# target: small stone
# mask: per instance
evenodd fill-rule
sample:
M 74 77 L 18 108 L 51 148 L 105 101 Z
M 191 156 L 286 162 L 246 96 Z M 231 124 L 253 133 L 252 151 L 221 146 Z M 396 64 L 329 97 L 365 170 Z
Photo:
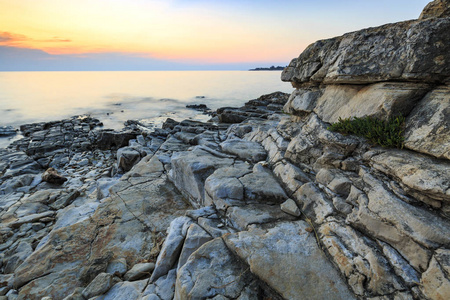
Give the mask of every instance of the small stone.
M 39 231 L 44 228 L 45 228 L 45 224 L 43 223 L 37 222 L 39 223 L 33 223 L 32 225 L 32 229 L 37 232 L 38 231 Z
M 155 267 L 155 263 L 140 263 L 133 266 L 132 269 L 125 274 L 124 279 L 128 281 L 133 281 L 141 278 L 147 275 L 150 275 L 152 271 L 153 271 Z
M 48 168 L 44 173 L 42 176 L 42 180 L 49 183 L 58 184 L 63 184 L 68 179 L 58 174 L 58 172 L 53 168 Z
M 286 213 L 297 217 L 301 215 L 301 213 L 297 205 L 294 200 L 290 199 L 288 199 L 280 205 L 282 211 Z
M 125 258 L 120 258 L 115 260 L 114 260 L 108 264 L 106 271 L 108 273 L 113 274 L 117 274 L 117 273 L 121 276 L 125 274 L 127 270 L 127 263 Z
M 109 290 L 113 285 L 114 283 L 112 274 L 104 273 L 100 273 L 100 274 L 96 276 L 92 282 L 83 290 L 82 294 L 86 299 L 103 294 Z

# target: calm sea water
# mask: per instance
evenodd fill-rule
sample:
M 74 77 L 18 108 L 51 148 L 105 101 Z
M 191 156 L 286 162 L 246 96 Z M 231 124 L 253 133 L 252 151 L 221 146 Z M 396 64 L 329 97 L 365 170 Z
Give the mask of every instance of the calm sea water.
M 188 104 L 205 104 L 212 109 L 224 106 L 241 106 L 247 101 L 275 91 L 292 92 L 291 84 L 280 82 L 280 72 L 272 71 L 261 71 L 257 72 L 241 71 L 146 71 L 144 72 L 0 72 L 0 126 L 12 125 L 16 127 L 22 124 L 44 121 L 57 120 L 77 115 L 88 115 L 100 119 L 107 128 L 121 129 L 124 121 L 131 119 L 141 120 L 149 125 L 159 126 L 167 117 L 181 120 L 186 118 L 206 120 L 205 116 L 193 110 L 184 108 Z M 0 142 L 0 147 L 4 147 L 10 140 L 3 138 Z

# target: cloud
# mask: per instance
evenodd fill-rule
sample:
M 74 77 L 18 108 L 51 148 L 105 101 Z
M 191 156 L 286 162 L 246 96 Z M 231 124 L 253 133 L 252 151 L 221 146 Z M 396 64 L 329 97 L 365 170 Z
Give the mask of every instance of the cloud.
M 41 43 L 63 43 L 72 42 L 72 40 L 55 36 L 48 39 L 34 39 L 22 34 L 13 33 L 9 32 L 0 32 L 0 45 L 9 46 L 17 46 L 24 45 L 31 48 L 35 48 L 34 47 L 30 47 L 30 44 Z
M 31 40 L 29 38 L 24 35 L 7 32 L 0 32 L 0 44 L 1 44 L 16 42 Z

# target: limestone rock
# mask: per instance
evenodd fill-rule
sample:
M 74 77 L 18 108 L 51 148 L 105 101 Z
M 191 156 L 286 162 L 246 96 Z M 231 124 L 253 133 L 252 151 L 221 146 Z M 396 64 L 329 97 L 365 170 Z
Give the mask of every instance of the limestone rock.
M 418 101 L 426 94 L 429 89 L 429 85 L 414 83 L 377 83 L 366 86 L 356 85 L 328 85 L 325 89 L 322 95 L 317 101 L 314 111 L 323 121 L 331 123 L 337 122 L 341 118 L 345 118 L 369 116 L 386 120 L 393 116 L 404 115 L 408 115 Z
M 313 217 L 318 224 L 324 222 L 325 218 L 330 215 L 334 212 L 332 205 L 326 197 L 323 192 L 320 191 L 319 188 L 312 183 L 306 183 L 298 189 L 298 190 L 294 195 L 294 197 L 302 211 L 309 217 Z
M 313 234 L 308 232 L 309 225 L 303 221 L 277 223 L 275 227 L 266 230 L 255 228 L 246 231 L 224 236 L 225 242 L 230 249 L 249 265 L 251 272 L 260 278 L 280 294 L 284 299 L 296 299 L 298 295 L 310 299 L 356 299 L 348 289 L 345 283 L 324 254 L 318 247 Z M 258 251 L 263 247 L 264 251 Z
M 232 159 L 224 157 L 219 157 L 196 146 L 192 151 L 176 153 L 172 157 L 172 171 L 171 178 L 177 187 L 193 200 L 192 202 L 199 206 L 203 206 L 205 197 L 204 187 L 204 183 L 207 177 L 213 173 L 218 168 L 232 165 L 233 161 Z
M 443 299 L 447 298 L 450 293 L 450 280 L 449 276 L 450 264 L 450 251 L 447 249 L 439 249 L 433 257 L 429 266 L 426 272 L 424 272 L 421 281 L 421 289 L 424 294 L 431 299 Z
M 153 263 L 140 263 L 136 264 L 125 274 L 124 279 L 128 281 L 134 281 L 139 279 L 143 277 L 149 276 L 155 268 L 155 264 Z
M 409 192 L 414 196 L 418 193 L 439 201 L 443 201 L 450 202 L 450 189 L 449 185 L 450 179 L 450 163 L 433 159 L 423 155 L 396 150 L 388 150 L 371 157 L 370 161 L 374 168 L 385 173 L 390 176 L 395 177 L 397 181 L 409 188 Z
M 256 165 L 253 170 L 253 173 L 243 176 L 240 181 L 244 187 L 244 196 L 247 201 L 257 201 L 263 203 L 281 203 L 288 198 L 286 194 L 283 189 L 274 177 L 272 173 L 268 170 L 264 168 L 257 168 Z
M 191 254 L 194 252 L 204 244 L 209 241 L 213 239 L 210 234 L 209 234 L 197 224 L 191 224 L 187 231 L 186 238 L 184 242 L 182 250 L 179 257 L 177 270 L 179 270 L 186 262 Z
M 405 139 L 405 147 L 413 150 L 435 156 L 435 157 L 450 160 L 450 97 L 450 86 L 440 86 L 427 94 L 418 104 L 413 110 L 406 120 Z
M 297 205 L 294 200 L 290 199 L 288 199 L 280 205 L 281 210 L 293 216 L 295 216 L 297 217 L 301 215 L 301 213 Z
M 126 281 L 117 283 L 105 294 L 99 297 L 99 300 L 137 300 L 141 299 L 141 292 L 147 284 L 147 280 L 143 280 L 139 281 L 130 282 Z
M 166 275 L 169 270 L 173 268 L 180 255 L 185 237 L 186 237 L 186 232 L 184 229 L 191 221 L 191 219 L 187 217 L 178 217 L 172 221 L 168 230 L 168 234 L 165 240 L 160 253 L 157 260 L 155 268 L 150 279 L 151 282 L 153 282 L 163 275 Z
M 117 274 L 121 276 L 125 274 L 127 271 L 127 266 L 126 259 L 124 258 L 119 258 L 114 260 L 109 263 L 106 269 L 106 272 L 110 274 Z
M 427 5 L 422 12 L 419 18 L 419 19 L 438 18 L 446 17 L 450 17 L 450 4 L 448 0 L 435 0 L 427 4 Z
M 60 185 L 67 181 L 67 178 L 63 176 L 62 176 L 53 168 L 49 168 L 43 173 L 42 178 L 42 180 L 49 183 L 56 184 Z
M 82 291 L 82 294 L 86 299 L 103 294 L 109 290 L 113 285 L 114 283 L 112 274 L 104 273 L 100 273 L 100 274 L 96 276 L 92 282 Z
M 236 155 L 240 158 L 244 160 L 250 161 L 255 163 L 263 160 L 267 157 L 267 153 L 261 145 L 257 143 L 238 139 L 232 139 L 221 143 L 221 147 L 224 152 Z
M 212 298 L 219 295 L 234 299 L 238 297 L 246 286 L 254 280 L 250 273 L 233 255 L 228 249 L 221 238 L 217 238 L 205 244 L 192 254 L 184 266 L 178 271 L 176 283 L 175 295 L 174 300 L 189 299 Z
M 284 220 L 293 220 L 294 218 L 282 211 L 278 205 L 256 204 L 249 204 L 242 207 L 237 206 L 228 208 L 226 215 L 233 227 L 239 230 L 246 230 L 250 225 L 255 224 L 263 224 L 276 222 Z
M 292 60 L 288 67 L 284 70 L 281 77 L 283 81 L 291 81 L 297 88 L 303 83 L 310 81 L 315 82 L 347 84 L 364 84 L 390 80 L 394 81 L 403 80 L 433 82 L 443 82 L 448 79 L 450 72 L 449 56 L 450 38 L 447 33 L 450 29 L 450 18 L 432 18 L 430 19 L 409 21 L 391 24 L 373 28 L 369 28 L 354 32 L 348 33 L 342 36 L 326 40 L 319 41 L 311 45 L 296 59 Z
M 374 249 L 374 245 L 368 240 L 358 235 L 356 231 L 348 226 L 334 222 L 330 222 L 322 225 L 319 229 L 319 233 L 322 235 L 321 240 L 336 263 L 341 271 L 346 277 L 354 293 L 359 296 L 380 295 L 390 294 L 396 291 L 404 289 L 401 282 L 391 270 L 388 261 Z

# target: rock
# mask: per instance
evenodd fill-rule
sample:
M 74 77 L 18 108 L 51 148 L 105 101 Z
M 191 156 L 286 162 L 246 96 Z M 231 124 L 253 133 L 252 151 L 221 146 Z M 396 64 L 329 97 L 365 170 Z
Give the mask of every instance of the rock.
M 197 224 L 191 224 L 188 229 L 181 253 L 179 257 L 177 271 L 185 264 L 188 259 L 190 255 L 207 242 L 213 239 L 210 234 L 209 234 Z
M 224 236 L 225 242 L 230 249 L 249 265 L 251 272 L 260 278 L 285 299 L 296 299 L 298 295 L 310 299 L 355 299 L 354 295 L 349 291 L 345 283 L 324 254 L 318 247 L 314 235 L 308 232 L 309 225 L 303 221 L 277 223 L 272 229 L 260 229 L 255 227 L 250 230 Z M 257 251 L 263 247 L 264 251 Z
M 301 213 L 297 205 L 294 200 L 290 199 L 288 199 L 280 205 L 281 210 L 286 213 L 291 215 L 297 217 L 301 215 Z
M 385 81 L 403 81 L 444 82 L 450 76 L 449 58 L 450 38 L 447 33 L 450 28 L 450 18 L 432 18 L 423 20 L 416 20 L 390 24 L 378 27 L 365 29 L 345 34 L 339 37 L 319 41 L 311 45 L 296 59 L 292 60 L 281 76 L 282 81 L 292 81 L 295 87 L 300 87 L 302 83 L 311 82 L 330 84 L 364 84 Z
M 124 279 L 128 281 L 134 281 L 139 279 L 143 277 L 150 276 L 150 275 L 155 268 L 155 264 L 153 263 L 139 263 L 137 264 L 136 264 L 125 274 Z
M 151 283 L 155 281 L 160 277 L 167 274 L 170 269 L 172 269 L 179 257 L 180 253 L 182 249 L 183 243 L 186 236 L 186 231 L 184 230 L 191 221 L 191 219 L 187 217 L 178 217 L 171 222 L 168 230 L 168 234 L 165 240 L 160 253 L 157 260 L 155 268 L 150 279 Z
M 246 201 L 254 201 L 266 203 L 274 203 L 279 204 L 288 198 L 286 194 L 283 189 L 274 177 L 272 173 L 268 170 L 264 168 L 256 168 L 256 165 L 253 170 L 253 173 L 243 176 L 240 181 L 244 187 L 244 193 Z
M 141 158 L 141 154 L 137 151 L 134 149 L 130 147 L 122 147 L 124 148 L 120 148 L 117 152 L 117 156 L 118 166 L 123 169 L 124 173 L 130 170 L 134 165 L 138 163 Z
M 224 152 L 229 153 L 235 155 L 244 160 L 250 161 L 255 163 L 264 160 L 268 156 L 265 150 L 259 143 L 253 142 L 237 139 L 232 139 L 221 143 L 221 147 Z
M 219 295 L 234 299 L 239 297 L 245 286 L 251 283 L 254 279 L 250 272 L 237 260 L 227 248 L 221 238 L 218 238 L 206 243 L 193 253 L 183 267 L 178 271 L 174 299 L 180 300 L 183 299 L 191 299 L 212 298 Z M 254 294 L 254 299 L 258 296 Z
M 228 208 L 226 216 L 230 221 L 231 225 L 235 228 L 239 230 L 246 230 L 249 226 L 253 224 L 257 224 L 262 225 L 262 224 L 278 222 L 284 220 L 293 220 L 293 217 L 283 212 L 277 205 L 255 204 L 250 204 L 243 207 L 232 207 Z
M 423 155 L 396 150 L 386 150 L 377 155 L 371 157 L 370 161 L 373 168 L 395 178 L 401 184 L 405 186 L 407 192 L 414 196 L 419 200 L 426 202 L 430 202 L 425 197 L 440 201 L 450 202 L 450 191 L 449 187 L 450 177 L 450 163 L 433 159 Z M 419 198 L 417 194 L 424 195 Z
M 39 299 L 45 295 L 50 295 L 55 298 L 62 299 L 71 293 L 77 286 L 85 286 L 89 283 L 100 273 L 105 272 L 109 263 L 116 257 L 123 257 L 131 266 L 146 259 L 152 248 L 156 246 L 154 235 L 165 230 L 172 220 L 190 208 L 182 197 L 175 191 L 175 187 L 167 181 L 165 176 L 159 173 L 155 176 L 146 171 L 138 177 L 134 177 L 117 183 L 111 190 L 111 196 L 104 199 L 93 214 L 74 224 L 53 230 L 42 244 L 15 271 L 14 285 L 20 288 L 20 297 L 28 299 Z M 157 163 L 157 158 L 146 163 L 151 170 L 153 165 Z M 118 292 L 114 287 L 107 294 Z
M 60 185 L 67 181 L 67 178 L 58 174 L 58 172 L 53 168 L 49 168 L 43 173 L 42 178 L 42 180 L 49 183 L 56 184 Z
M 334 212 L 332 204 L 330 204 L 328 199 L 321 190 L 312 183 L 306 183 L 300 187 L 294 195 L 294 199 L 298 203 L 301 210 L 304 213 L 309 217 L 313 217 L 316 223 L 320 223 L 324 222 L 325 218 L 330 215 Z
M 203 206 L 205 197 L 204 187 L 204 183 L 207 177 L 212 174 L 215 170 L 225 166 L 231 166 L 234 161 L 230 158 L 219 157 L 197 146 L 192 151 L 176 153 L 172 156 L 172 171 L 171 178 L 176 186 L 186 195 L 188 196 L 197 207 Z
M 421 281 L 421 290 L 425 295 L 427 297 L 431 299 L 445 299 L 450 293 L 450 279 L 448 273 L 450 269 L 450 251 L 447 249 L 439 249 L 433 257 L 427 270 L 423 274 Z
M 142 281 L 127 282 L 129 281 L 120 282 L 115 284 L 107 293 L 100 297 L 101 300 L 136 300 L 141 299 L 141 291 L 145 288 L 147 284 L 147 280 L 140 280 Z
M 106 269 L 106 272 L 110 274 L 117 274 L 121 276 L 122 276 L 126 273 L 128 268 L 127 263 L 125 258 L 119 258 L 114 260 L 109 263 Z
M 389 264 L 385 258 L 379 254 L 370 241 L 359 236 L 357 232 L 348 226 L 334 222 L 330 222 L 322 225 L 319 229 L 319 234 L 321 234 L 321 239 L 323 243 L 339 268 L 346 278 L 348 283 L 355 294 L 359 296 L 391 294 L 397 290 L 402 290 L 403 287 L 399 278 L 392 274 Z
M 416 106 L 406 120 L 405 139 L 405 147 L 412 150 L 428 154 L 438 158 L 450 160 L 450 122 L 448 116 L 450 109 L 450 86 L 441 86 L 434 89 L 425 96 Z
M 114 283 L 113 276 L 112 274 L 104 273 L 99 273 L 94 279 L 82 292 L 82 295 L 87 299 L 91 298 L 95 296 L 101 295 L 108 291 L 113 285 Z
M 120 148 L 128 145 L 128 143 L 131 139 L 135 139 L 138 134 L 130 131 L 122 132 L 104 131 L 100 131 L 96 138 L 96 142 L 98 149 L 107 150 L 113 148 Z
M 411 205 L 404 202 L 389 191 L 384 184 L 371 175 L 366 170 L 360 169 L 360 175 L 364 181 L 368 186 L 365 190 L 366 194 L 360 194 L 357 196 L 358 208 L 355 208 L 351 214 L 347 216 L 347 222 L 373 236 L 388 243 L 398 251 L 408 262 L 416 270 L 423 271 L 427 268 L 427 264 L 430 258 L 430 251 L 426 249 L 450 243 L 449 238 L 445 233 L 450 227 L 449 221 L 441 218 L 426 210 Z M 349 198 L 354 194 L 350 193 Z
M 154 284 L 149 284 L 143 292 L 142 295 L 143 296 L 142 300 L 170 300 L 174 298 L 175 287 L 176 279 L 176 269 L 171 269 L 167 275 L 160 277 Z
M 429 85 L 413 83 L 377 83 L 366 86 L 356 85 L 328 85 L 321 96 L 317 101 L 314 111 L 323 121 L 331 123 L 338 122 L 339 118 L 345 119 L 347 118 L 368 116 L 385 120 L 398 115 L 408 115 L 417 103 L 426 94 L 429 89 Z
M 419 19 L 420 20 L 431 18 L 436 18 L 449 17 L 450 15 L 450 6 L 448 0 L 436 0 L 431 2 L 425 7 L 420 16 Z
M 15 135 L 16 133 L 16 129 L 15 131 L 14 127 L 10 126 L 0 126 L 0 136 L 8 136 Z

